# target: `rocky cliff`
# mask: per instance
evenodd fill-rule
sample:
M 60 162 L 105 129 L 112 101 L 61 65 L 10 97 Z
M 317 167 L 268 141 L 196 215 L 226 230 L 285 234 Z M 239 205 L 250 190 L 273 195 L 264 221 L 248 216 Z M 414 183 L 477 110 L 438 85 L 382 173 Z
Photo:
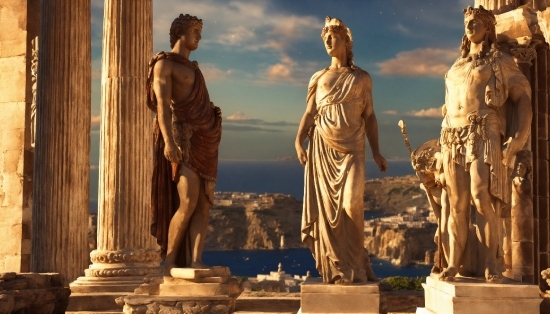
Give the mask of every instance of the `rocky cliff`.
M 204 249 L 210 250 L 219 249 L 276 249 L 281 247 L 281 237 L 284 237 L 284 246 L 288 248 L 302 247 L 300 236 L 300 228 L 302 208 L 302 202 L 289 195 L 272 194 L 273 203 L 268 206 L 262 206 L 258 208 L 251 206 L 216 206 L 210 212 L 210 220 L 208 233 Z
M 437 247 L 433 239 L 438 225 L 433 224 L 425 228 L 409 228 L 404 230 L 383 228 L 378 227 L 373 236 L 365 237 L 364 244 L 370 253 L 378 257 L 390 260 L 394 265 L 405 266 L 417 261 L 425 261 L 426 252 L 435 250 Z

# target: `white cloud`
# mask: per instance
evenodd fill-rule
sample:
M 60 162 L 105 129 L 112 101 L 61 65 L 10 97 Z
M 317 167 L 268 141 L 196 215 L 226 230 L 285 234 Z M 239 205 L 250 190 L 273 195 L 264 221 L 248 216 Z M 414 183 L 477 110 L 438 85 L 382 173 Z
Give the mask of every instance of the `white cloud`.
M 388 115 L 400 115 L 412 117 L 425 118 L 441 118 L 443 117 L 442 112 L 442 107 L 437 107 L 439 108 L 433 108 L 417 110 L 414 110 L 403 113 L 401 113 L 395 110 L 390 110 L 384 111 L 381 113 Z
M 442 77 L 448 70 L 454 61 L 459 55 L 458 49 L 425 48 L 421 48 L 410 51 L 404 51 L 397 54 L 395 58 L 389 59 L 376 64 L 379 68 L 378 73 L 382 75 L 391 76 L 418 77 L 418 76 L 431 77 Z
M 398 24 L 393 28 L 396 30 L 401 33 L 405 35 L 407 35 L 411 34 L 411 30 L 400 23 L 396 23 Z
M 231 75 L 232 74 L 232 70 L 225 70 L 225 71 L 218 68 L 214 65 L 209 63 L 203 63 L 205 64 L 200 64 L 200 68 L 207 82 L 211 82 L 217 80 L 221 80 L 225 79 Z
M 250 118 L 244 114 L 245 113 L 241 111 L 237 111 L 236 113 L 227 117 L 226 116 L 226 120 L 235 121 L 240 121 L 249 120 Z

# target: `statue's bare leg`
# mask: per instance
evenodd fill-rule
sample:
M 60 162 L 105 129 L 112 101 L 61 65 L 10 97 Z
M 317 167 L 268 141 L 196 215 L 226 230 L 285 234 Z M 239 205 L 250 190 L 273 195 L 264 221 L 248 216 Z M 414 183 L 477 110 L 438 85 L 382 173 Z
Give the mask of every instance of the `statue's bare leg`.
M 470 180 L 469 173 L 461 166 L 455 163 L 450 157 L 450 151 L 444 152 L 444 170 L 447 188 L 447 193 L 449 200 L 448 234 L 449 240 L 449 255 L 448 266 L 440 273 L 439 278 L 443 280 L 451 280 L 458 272 L 460 262 L 466 246 L 468 234 L 468 226 L 469 222 L 468 218 L 470 205 Z
M 498 271 L 497 260 L 498 250 L 500 242 L 499 235 L 500 225 L 500 207 L 494 206 L 492 197 L 489 191 L 490 166 L 484 163 L 483 160 L 477 159 L 472 163 L 470 168 L 471 178 L 471 188 L 472 198 L 475 204 L 477 210 L 481 216 L 477 223 L 480 234 L 480 241 L 486 250 L 485 271 L 485 277 L 488 282 L 501 282 L 503 278 L 502 274 Z
M 204 179 L 200 179 L 200 191 L 195 211 L 191 219 L 190 230 L 191 245 L 193 246 L 192 251 L 192 255 L 191 268 L 209 268 L 202 261 L 202 254 L 208 227 L 209 211 L 212 205 L 206 194 L 204 186 Z
M 184 165 L 181 165 L 180 171 L 180 175 L 177 187 L 180 204 L 170 223 L 168 235 L 167 255 L 165 261 L 165 275 L 170 277 L 170 270 L 177 266 L 176 263 L 178 252 L 192 216 L 195 210 L 199 196 L 200 188 L 200 179 L 196 173 Z

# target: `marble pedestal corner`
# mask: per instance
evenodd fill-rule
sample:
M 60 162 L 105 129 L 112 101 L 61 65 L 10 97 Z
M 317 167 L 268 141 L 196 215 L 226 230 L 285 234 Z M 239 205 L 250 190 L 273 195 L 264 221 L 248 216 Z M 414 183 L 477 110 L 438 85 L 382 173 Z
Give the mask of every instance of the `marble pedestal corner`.
M 459 277 L 452 281 L 440 281 L 433 275 L 427 278 L 426 282 L 423 286 L 425 291 L 425 308 L 419 308 L 416 313 L 437 314 L 483 314 L 488 313 L 511 314 L 519 313 L 530 314 L 536 314 L 540 313 L 540 305 L 542 301 L 539 295 L 539 289 L 536 285 L 508 280 L 503 284 L 486 283 L 483 278 L 477 278 Z
M 318 314 L 325 313 L 379 313 L 380 301 L 380 296 L 378 283 L 374 282 L 360 283 L 345 285 L 339 285 L 323 283 L 320 279 L 307 279 L 301 286 L 301 314 L 307 314 L 314 313 Z

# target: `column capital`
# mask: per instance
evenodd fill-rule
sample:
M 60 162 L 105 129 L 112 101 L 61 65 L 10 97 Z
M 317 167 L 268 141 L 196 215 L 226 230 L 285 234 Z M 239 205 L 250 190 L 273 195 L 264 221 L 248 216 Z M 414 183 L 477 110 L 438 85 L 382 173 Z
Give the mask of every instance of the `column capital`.
M 510 53 L 518 64 L 522 63 L 532 65 L 532 60 L 536 59 L 537 53 L 535 48 L 531 46 L 518 46 L 510 49 Z

